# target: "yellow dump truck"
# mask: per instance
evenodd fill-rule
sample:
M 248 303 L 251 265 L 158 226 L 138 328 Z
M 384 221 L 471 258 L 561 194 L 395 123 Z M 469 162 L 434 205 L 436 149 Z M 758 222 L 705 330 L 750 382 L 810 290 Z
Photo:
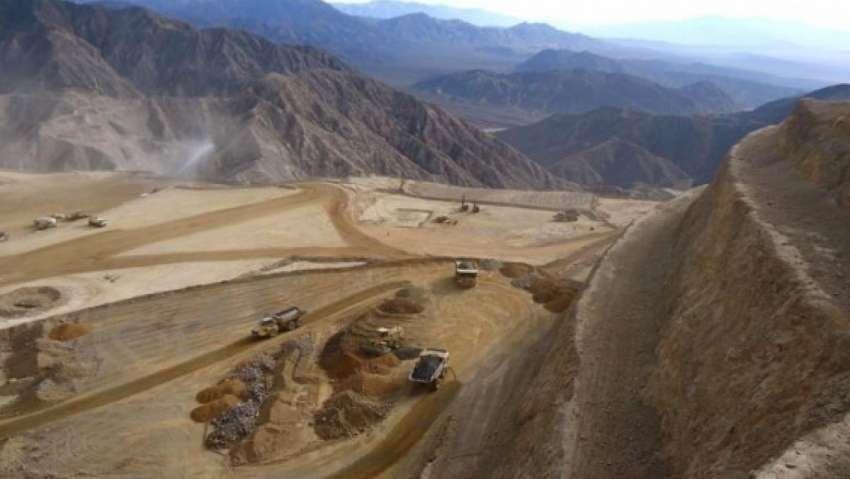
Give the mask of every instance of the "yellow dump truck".
M 265 339 L 273 337 L 281 333 L 291 331 L 301 326 L 300 319 L 306 312 L 297 307 L 291 307 L 286 309 L 262 318 L 257 326 L 252 329 L 252 337 L 256 339 Z

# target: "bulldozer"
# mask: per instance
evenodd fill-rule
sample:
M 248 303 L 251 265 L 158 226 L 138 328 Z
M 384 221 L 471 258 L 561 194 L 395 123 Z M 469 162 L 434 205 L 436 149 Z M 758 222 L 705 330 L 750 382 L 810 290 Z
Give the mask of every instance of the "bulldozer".
M 416 364 L 410 374 L 408 380 L 415 384 L 428 386 L 432 391 L 438 390 L 441 382 L 444 378 L 448 368 L 449 352 L 442 349 L 427 349 L 422 351 Z
M 300 327 L 300 319 L 306 312 L 297 307 L 291 307 L 278 312 L 264 317 L 260 320 L 258 325 L 253 328 L 251 332 L 253 338 L 258 339 L 267 339 L 276 336 L 281 333 L 288 332 Z
M 378 336 L 370 338 L 361 345 L 363 352 L 369 355 L 376 356 L 382 356 L 398 349 L 401 347 L 401 341 L 403 333 L 403 329 L 399 326 L 394 326 L 389 328 L 383 327 L 377 328 Z
M 467 289 L 474 288 L 477 284 L 477 280 L 479 273 L 478 265 L 474 261 L 466 260 L 459 260 L 455 262 L 455 282 L 457 286 L 463 289 Z

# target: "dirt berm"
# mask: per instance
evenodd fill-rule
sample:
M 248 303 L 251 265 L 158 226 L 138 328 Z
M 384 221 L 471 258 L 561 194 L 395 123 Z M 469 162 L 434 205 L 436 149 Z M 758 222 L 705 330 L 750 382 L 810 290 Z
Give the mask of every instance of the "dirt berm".
M 812 171 L 848 171 L 846 119 L 850 106 L 804 102 L 784 125 L 755 132 L 734 148 L 712 184 L 662 206 L 636 224 L 608 252 L 576 306 L 525 349 L 525 353 L 494 362 L 494 375 L 485 370 L 464 387 L 461 400 L 479 401 L 473 414 L 449 409 L 411 460 L 399 470 L 424 477 L 657 478 L 850 478 L 850 277 L 850 212 L 843 203 L 844 180 L 827 182 Z

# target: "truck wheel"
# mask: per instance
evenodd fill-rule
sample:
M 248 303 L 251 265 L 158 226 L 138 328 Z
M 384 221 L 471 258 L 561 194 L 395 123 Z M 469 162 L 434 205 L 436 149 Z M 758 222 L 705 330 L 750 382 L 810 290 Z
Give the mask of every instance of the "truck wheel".
M 432 391 L 435 392 L 440 389 L 440 383 L 439 379 L 437 379 L 433 381 L 430 386 Z

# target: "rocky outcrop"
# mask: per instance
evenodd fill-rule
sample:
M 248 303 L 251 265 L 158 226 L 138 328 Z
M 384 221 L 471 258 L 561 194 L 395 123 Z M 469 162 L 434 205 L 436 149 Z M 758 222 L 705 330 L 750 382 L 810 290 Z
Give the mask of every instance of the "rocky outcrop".
M 782 152 L 794 162 L 804 178 L 821 188 L 831 192 L 839 205 L 850 208 L 850 112 L 846 104 L 832 104 L 809 101 L 804 101 L 799 103 L 789 120 L 783 125 L 783 131 L 780 138 Z

